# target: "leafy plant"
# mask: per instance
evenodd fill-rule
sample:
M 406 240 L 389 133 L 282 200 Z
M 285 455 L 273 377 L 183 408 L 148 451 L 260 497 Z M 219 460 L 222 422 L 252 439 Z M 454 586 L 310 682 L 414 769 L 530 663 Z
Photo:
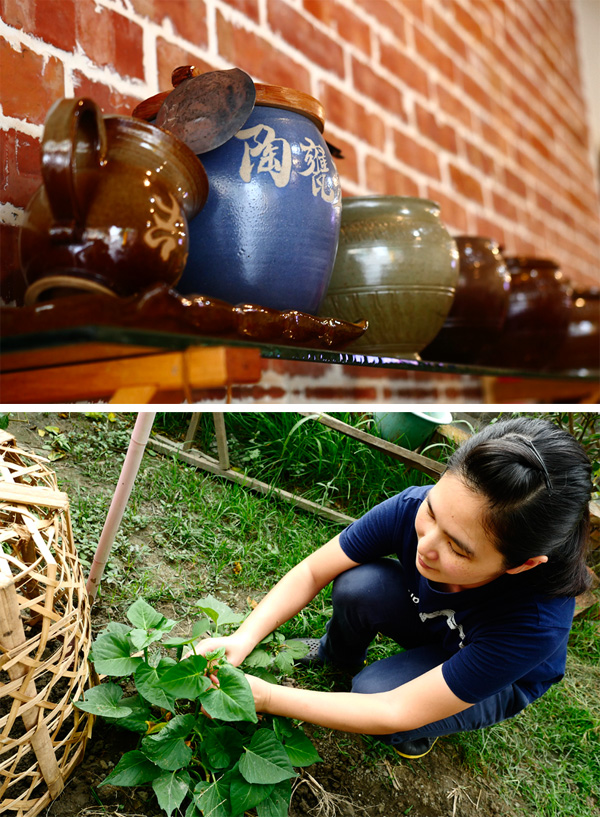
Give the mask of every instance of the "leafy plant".
M 170 634 L 177 622 L 162 615 L 140 598 L 126 612 L 131 625 L 111 622 L 92 644 L 92 659 L 98 674 L 133 680 L 137 694 L 125 698 L 122 686 L 110 680 L 89 690 L 75 706 L 139 734 L 138 748 L 125 753 L 103 783 L 124 786 L 151 785 L 159 804 L 168 817 L 182 807 L 186 817 L 240 817 L 253 808 L 258 817 L 287 817 L 295 769 L 321 760 L 304 732 L 287 719 L 257 715 L 251 690 L 242 669 L 230 665 L 221 649 L 205 656 L 194 653 L 194 642 L 206 632 L 218 633 L 222 628 L 239 622 L 240 616 L 210 595 L 197 603 L 204 616 L 196 622 L 189 636 L 173 638 Z M 274 667 L 290 667 L 277 657 L 294 650 L 275 637 Z M 271 665 L 268 642 L 257 650 L 255 668 L 263 669 L 263 652 Z M 193 653 L 182 659 L 184 647 L 192 647 Z M 176 650 L 174 658 L 164 648 Z

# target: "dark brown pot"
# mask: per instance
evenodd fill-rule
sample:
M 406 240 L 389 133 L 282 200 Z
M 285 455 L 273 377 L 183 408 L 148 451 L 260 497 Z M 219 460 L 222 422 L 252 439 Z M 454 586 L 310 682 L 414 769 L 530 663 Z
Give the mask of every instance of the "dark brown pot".
M 600 370 L 600 289 L 594 288 L 585 290 L 576 290 L 573 294 L 573 304 L 569 326 L 565 340 L 559 351 L 552 368 L 562 370 Z
M 558 265 L 553 260 L 528 257 L 506 257 L 505 261 L 511 277 L 511 285 L 508 311 L 501 335 L 494 347 L 485 354 L 480 362 L 490 365 L 513 369 L 548 368 L 553 365 L 558 351 L 564 342 L 571 317 L 572 305 L 572 291 Z
M 29 303 L 73 290 L 96 291 L 126 296 L 157 283 L 173 285 L 178 281 L 185 266 L 189 248 L 188 223 L 204 205 L 208 194 L 208 181 L 202 164 L 195 154 L 175 137 L 151 124 L 128 117 L 104 116 L 96 103 L 88 98 L 58 100 L 51 109 L 46 120 L 42 142 L 42 185 L 31 198 L 20 234 L 20 264 L 28 284 L 25 300 Z
M 507 314 L 511 279 L 497 242 L 493 239 L 484 237 L 459 236 L 455 238 L 459 253 L 459 278 L 452 307 L 439 333 L 421 354 L 424 359 L 463 363 L 476 363 L 485 349 L 493 346 L 499 337 Z

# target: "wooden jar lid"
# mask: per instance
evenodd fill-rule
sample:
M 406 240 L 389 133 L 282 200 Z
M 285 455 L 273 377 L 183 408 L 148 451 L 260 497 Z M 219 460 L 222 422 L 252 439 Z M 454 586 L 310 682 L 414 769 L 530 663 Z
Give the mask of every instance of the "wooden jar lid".
M 322 134 L 324 130 L 325 119 L 323 107 L 317 99 L 301 91 L 281 86 L 255 83 L 256 95 L 255 105 L 270 107 L 274 107 L 299 113 L 310 119 Z M 151 120 L 156 117 L 159 109 L 170 92 L 161 92 L 139 103 L 133 111 L 132 116 L 142 119 Z M 172 83 L 175 88 L 185 80 L 195 76 L 199 76 L 203 72 L 195 66 L 189 65 L 176 68 L 172 74 Z

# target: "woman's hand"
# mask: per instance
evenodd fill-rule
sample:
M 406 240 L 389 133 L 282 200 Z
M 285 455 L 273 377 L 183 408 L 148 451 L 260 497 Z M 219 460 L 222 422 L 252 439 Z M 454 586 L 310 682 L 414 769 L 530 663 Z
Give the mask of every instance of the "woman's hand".
M 267 712 L 272 690 L 274 685 L 268 682 L 251 675 L 246 674 L 245 676 L 251 688 L 254 697 L 255 707 L 257 712 Z
M 238 667 L 252 650 L 254 645 L 235 633 L 232 636 L 213 637 L 202 639 L 194 645 L 194 649 L 190 648 L 184 652 L 183 659 L 195 654 L 205 655 L 208 653 L 219 649 L 224 648 L 226 657 L 231 664 Z

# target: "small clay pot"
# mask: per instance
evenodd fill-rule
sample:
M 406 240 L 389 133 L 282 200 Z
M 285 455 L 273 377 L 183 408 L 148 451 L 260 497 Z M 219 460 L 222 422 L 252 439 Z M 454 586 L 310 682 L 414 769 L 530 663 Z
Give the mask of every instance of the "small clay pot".
M 353 351 L 406 359 L 419 359 L 419 352 L 437 335 L 451 307 L 458 278 L 458 253 L 455 242 L 441 222 L 439 205 L 427 199 L 393 196 L 366 196 L 343 198 L 340 241 L 329 289 L 321 307 L 322 314 L 331 314 L 346 320 L 368 319 L 369 327 L 365 335 L 352 345 Z
M 531 257 L 504 257 L 511 277 L 511 283 L 508 310 L 503 329 L 498 342 L 482 356 L 481 363 L 505 368 L 520 369 L 546 369 L 552 366 L 558 351 L 565 339 L 572 312 L 572 290 L 565 280 L 558 264 L 554 260 Z
M 565 339 L 551 368 L 559 370 L 600 370 L 600 289 L 596 288 L 577 289 L 573 292 L 571 317 Z
M 508 311 L 511 278 L 497 242 L 491 238 L 474 236 L 455 236 L 459 256 L 459 275 L 454 301 L 440 332 L 421 354 L 424 359 L 462 363 L 476 363 L 488 347 L 497 342 Z
M 179 280 L 188 256 L 188 220 L 194 217 L 205 203 L 208 193 L 208 181 L 201 162 L 193 152 L 173 136 L 148 123 L 130 117 L 104 116 L 94 101 L 83 99 L 60 99 L 51 109 L 46 120 L 42 143 L 42 185 L 29 202 L 20 236 L 20 263 L 28 285 L 26 303 L 79 289 L 123 296 L 133 294 L 155 283 L 174 284 Z

